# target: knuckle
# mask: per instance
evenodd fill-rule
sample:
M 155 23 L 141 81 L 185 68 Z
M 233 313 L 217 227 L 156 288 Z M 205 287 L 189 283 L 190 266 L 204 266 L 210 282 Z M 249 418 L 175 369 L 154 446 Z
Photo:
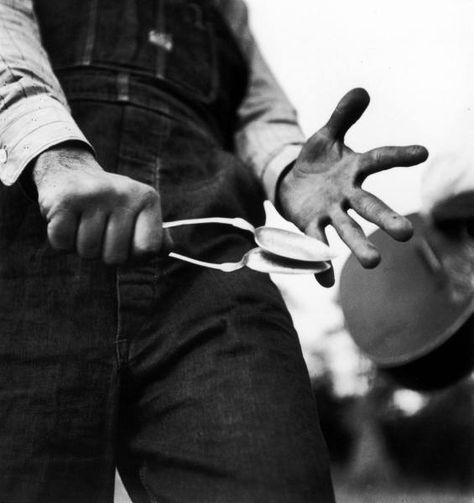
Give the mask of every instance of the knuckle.
M 104 192 L 110 193 L 117 203 L 123 203 L 134 200 L 134 196 L 133 187 L 126 183 L 120 182 L 119 183 L 109 186 Z
M 122 206 L 134 211 L 142 207 L 151 207 L 157 204 L 159 200 L 157 192 L 151 187 L 147 185 L 131 179 L 126 179 L 124 176 L 124 180 L 120 180 L 115 189 L 115 198 L 120 207 Z
M 152 207 L 158 204 L 159 202 L 159 198 L 158 194 L 154 188 L 148 186 L 144 186 L 146 187 L 142 190 L 141 199 L 143 204 L 148 207 Z
M 376 150 L 372 150 L 361 155 L 359 158 L 358 170 L 361 171 L 377 165 L 380 161 L 381 155 L 378 149 Z
M 77 199 L 77 194 L 73 188 L 69 187 L 62 187 L 52 191 L 47 194 L 39 201 L 41 205 L 45 207 L 50 209 L 50 213 L 61 209 L 75 206 Z
M 365 199 L 367 200 L 362 200 L 362 206 L 364 209 L 364 211 L 368 214 L 372 215 L 377 213 L 378 211 L 378 205 L 375 201 L 370 199 Z
M 377 164 L 382 160 L 382 154 L 380 150 L 378 149 L 371 152 L 370 161 L 371 159 L 372 163 Z
M 133 255 L 136 256 L 147 256 L 158 252 L 160 248 L 156 243 L 145 243 L 134 246 Z
M 355 187 L 353 187 L 351 191 L 349 193 L 347 197 L 347 201 L 351 207 L 359 207 L 364 203 L 364 199 L 361 190 Z
M 331 138 L 331 126 L 330 122 L 328 122 L 311 137 L 309 141 L 313 144 L 316 144 L 321 142 L 322 141 L 327 140 Z
M 45 206 L 48 206 L 53 209 L 69 209 L 73 210 L 82 207 L 86 203 L 90 201 L 97 189 L 95 185 L 84 184 L 80 184 L 72 185 L 58 189 L 53 195 L 52 193 L 48 203 L 48 199 L 44 202 Z
M 111 253 L 103 255 L 103 259 L 104 263 L 111 266 L 116 266 L 123 265 L 126 261 L 128 257 L 128 254 L 122 253 Z
M 142 239 L 138 240 L 134 243 L 133 250 L 135 255 L 145 255 L 155 253 L 159 251 L 161 247 L 162 241 L 155 230 L 151 229 L 148 235 Z
M 60 250 L 69 250 L 73 248 L 71 236 L 67 234 L 67 233 L 56 228 L 50 230 L 48 227 L 48 239 L 50 244 L 53 249 Z
M 61 214 L 58 214 L 55 218 L 50 220 L 47 227 L 47 233 L 50 244 L 54 249 L 61 250 L 72 250 L 74 247 L 74 238 L 76 233 L 77 225 L 71 223 L 71 221 L 63 218 Z

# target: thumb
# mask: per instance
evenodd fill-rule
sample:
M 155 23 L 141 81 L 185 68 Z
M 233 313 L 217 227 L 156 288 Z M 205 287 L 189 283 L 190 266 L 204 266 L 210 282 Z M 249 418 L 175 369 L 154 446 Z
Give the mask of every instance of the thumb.
M 339 102 L 326 125 L 325 128 L 331 137 L 335 139 L 343 140 L 345 135 L 349 129 L 363 114 L 370 102 L 370 98 L 366 90 L 359 87 L 348 92 Z
M 157 253 L 161 249 L 164 237 L 161 220 L 161 212 L 159 203 L 156 203 L 142 210 L 139 214 L 136 220 L 132 246 L 133 254 L 134 256 L 147 255 Z

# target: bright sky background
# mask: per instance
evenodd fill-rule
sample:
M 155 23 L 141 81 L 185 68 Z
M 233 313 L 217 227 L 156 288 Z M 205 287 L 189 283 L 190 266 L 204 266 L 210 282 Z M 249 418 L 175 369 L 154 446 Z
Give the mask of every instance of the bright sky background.
M 269 63 L 299 112 L 300 121 L 306 134 L 311 134 L 324 124 L 340 98 L 351 88 L 361 86 L 368 90 L 372 100 L 368 110 L 347 136 L 347 143 L 355 150 L 364 151 L 381 145 L 420 143 L 429 148 L 432 159 L 454 144 L 461 144 L 460 156 L 473 150 L 474 124 L 472 107 L 474 103 L 474 0 L 399 0 L 390 2 L 378 0 L 247 0 L 254 32 Z M 311 352 L 322 342 L 320 336 L 324 330 L 342 324 L 341 314 L 331 300 L 336 295 L 337 287 L 328 291 L 316 286 L 311 279 L 286 278 L 280 285 L 286 293 L 290 290 L 289 301 L 299 315 L 294 318 L 305 350 Z M 420 176 L 424 168 L 397 169 L 371 177 L 365 186 L 402 214 L 418 210 L 420 205 Z M 330 242 L 342 256 L 335 261 L 336 273 L 340 271 L 347 254 L 347 248 L 330 232 Z M 367 223 L 364 228 L 372 231 L 374 227 Z

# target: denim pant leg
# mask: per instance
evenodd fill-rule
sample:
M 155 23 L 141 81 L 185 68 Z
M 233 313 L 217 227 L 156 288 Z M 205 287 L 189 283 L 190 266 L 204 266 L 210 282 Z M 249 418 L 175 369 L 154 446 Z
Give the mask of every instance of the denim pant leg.
M 115 345 L 116 321 L 115 273 L 96 262 L 83 262 L 73 255 L 56 253 L 48 246 L 45 224 L 39 212 L 38 204 L 29 200 L 16 185 L 11 188 L 0 187 L 0 503 L 110 503 L 113 498 L 118 382 Z
M 224 503 L 271 502 L 299 503 L 307 502 L 330 503 L 334 501 L 325 444 L 319 428 L 316 407 L 297 337 L 278 291 L 266 276 L 247 270 L 229 274 L 206 270 L 195 276 L 189 269 L 193 266 L 178 266 L 164 281 L 173 283 L 173 291 L 167 289 L 156 308 L 158 320 L 149 324 L 130 348 L 128 387 L 125 391 L 121 442 L 120 471 L 134 502 L 213 502 Z M 195 277 L 189 286 L 190 274 Z M 239 253 L 242 246 L 234 246 Z
M 203 269 L 168 258 L 142 267 L 122 267 L 119 274 L 120 320 L 123 342 L 123 377 L 119 468 L 126 486 L 135 502 L 310 502 L 334 502 L 326 448 L 319 426 L 315 403 L 299 343 L 288 312 L 277 289 L 266 275 L 243 269 L 230 274 Z M 262 196 L 257 182 L 241 163 L 221 147 L 201 128 L 173 117 L 128 106 L 125 116 L 121 151 L 128 153 L 119 158 L 119 172 L 150 182 L 152 165 L 157 171 L 154 181 L 162 197 L 164 220 L 217 216 L 240 216 L 259 224 L 262 220 Z M 194 226 L 173 231 L 175 249 L 195 257 L 217 262 L 238 259 L 254 245 L 252 234 L 221 226 Z M 146 143 L 136 131 L 161 131 Z

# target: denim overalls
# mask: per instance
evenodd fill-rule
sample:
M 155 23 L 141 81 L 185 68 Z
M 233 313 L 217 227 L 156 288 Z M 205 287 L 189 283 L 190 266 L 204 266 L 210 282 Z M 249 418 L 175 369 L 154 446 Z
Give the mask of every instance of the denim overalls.
M 279 293 L 266 275 L 243 269 L 230 275 L 159 257 L 117 268 L 55 252 L 48 245 L 45 225 L 36 204 L 17 187 L 0 190 L 0 501 L 11 503 L 112 503 L 116 465 L 134 502 L 333 502 L 327 456 L 298 339 Z M 246 63 L 213 1 L 207 0 L 35 0 L 43 42 L 79 125 L 93 146 L 102 167 L 154 186 L 161 196 L 164 220 L 213 216 L 243 217 L 259 225 L 263 221 L 261 189 L 253 174 L 231 153 L 235 111 L 247 88 Z M 174 250 L 211 261 L 237 260 L 253 245 L 251 235 L 215 225 L 173 230 Z

